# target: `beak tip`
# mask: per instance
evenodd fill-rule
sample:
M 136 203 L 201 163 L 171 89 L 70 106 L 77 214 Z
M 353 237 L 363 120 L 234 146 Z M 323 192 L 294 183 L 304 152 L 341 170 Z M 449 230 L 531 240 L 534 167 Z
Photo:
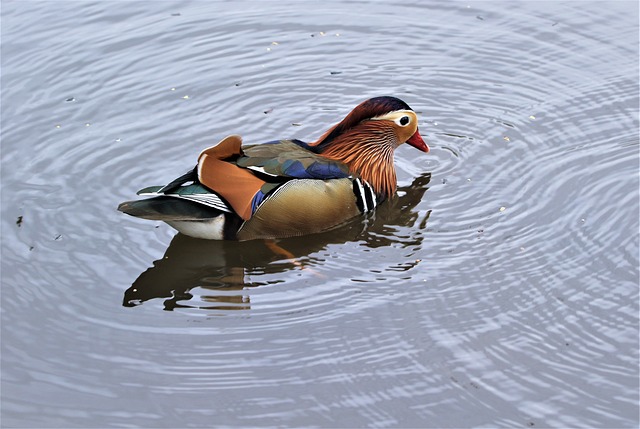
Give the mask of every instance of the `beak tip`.
M 430 150 L 429 146 L 426 144 L 421 136 L 417 130 L 412 137 L 407 140 L 408 144 L 423 152 L 428 153 Z

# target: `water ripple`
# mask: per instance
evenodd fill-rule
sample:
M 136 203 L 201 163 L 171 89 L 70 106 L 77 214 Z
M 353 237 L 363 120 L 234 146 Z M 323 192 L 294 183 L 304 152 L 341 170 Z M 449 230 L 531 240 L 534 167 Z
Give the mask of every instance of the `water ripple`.
M 637 426 L 639 203 L 637 52 L 637 5 L 613 3 L 604 8 L 575 3 L 527 5 L 404 2 L 379 4 L 320 4 L 313 13 L 295 3 L 273 3 L 247 8 L 245 3 L 159 2 L 151 11 L 145 3 L 30 3 L 28 12 L 18 2 L 3 4 L 2 283 L 3 420 L 14 426 L 167 426 L 238 425 L 382 427 L 445 426 Z M 370 216 L 325 234 L 276 242 L 212 243 L 184 238 L 161 224 L 122 217 L 114 208 L 144 185 L 166 182 L 192 166 L 200 149 L 238 131 L 249 144 L 284 136 L 313 140 L 364 98 L 384 94 L 401 96 L 420 114 L 420 131 L 433 149 L 426 157 L 405 146 L 396 152 L 400 196 Z

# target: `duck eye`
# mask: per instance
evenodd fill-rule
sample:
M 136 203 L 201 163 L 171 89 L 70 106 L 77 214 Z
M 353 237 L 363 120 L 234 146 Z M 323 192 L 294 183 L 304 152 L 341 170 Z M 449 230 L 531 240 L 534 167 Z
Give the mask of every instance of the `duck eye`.
M 400 125 L 404 126 L 408 124 L 410 120 L 408 116 L 404 116 L 402 117 L 401 117 L 399 122 L 400 124 Z

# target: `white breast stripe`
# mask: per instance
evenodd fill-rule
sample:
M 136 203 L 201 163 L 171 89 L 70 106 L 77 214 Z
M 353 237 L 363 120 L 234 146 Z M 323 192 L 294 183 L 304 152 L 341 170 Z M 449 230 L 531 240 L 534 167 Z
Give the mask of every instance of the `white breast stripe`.
M 375 208 L 377 205 L 376 195 L 375 194 L 372 187 L 368 182 L 364 181 L 365 186 L 366 185 L 368 193 L 369 199 L 370 197 L 371 205 L 372 205 L 371 210 L 375 209 Z
M 366 198 L 365 191 L 362 180 L 358 178 L 356 181 L 362 202 L 363 207 L 362 212 L 366 214 L 369 210 Z

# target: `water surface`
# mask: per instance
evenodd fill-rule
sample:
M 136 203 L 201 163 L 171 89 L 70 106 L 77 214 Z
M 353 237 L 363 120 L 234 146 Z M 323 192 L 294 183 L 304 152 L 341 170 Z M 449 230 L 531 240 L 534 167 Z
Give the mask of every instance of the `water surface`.
M 1 155 L 2 425 L 8 427 L 191 427 L 222 426 L 421 427 L 638 427 L 639 142 L 638 135 L 638 5 L 634 2 L 325 2 L 315 7 L 303 2 L 10 2 L 2 2 L 2 150 Z M 124 216 L 115 207 L 144 186 L 165 183 L 192 166 L 199 151 L 230 133 L 241 133 L 248 144 L 289 136 L 312 141 L 364 99 L 382 94 L 401 97 L 420 113 L 420 131 L 433 150 L 427 156 L 405 146 L 395 153 L 401 196 L 375 213 L 329 233 L 277 242 L 286 254 L 265 242 L 219 243 L 184 238 L 165 225 Z

